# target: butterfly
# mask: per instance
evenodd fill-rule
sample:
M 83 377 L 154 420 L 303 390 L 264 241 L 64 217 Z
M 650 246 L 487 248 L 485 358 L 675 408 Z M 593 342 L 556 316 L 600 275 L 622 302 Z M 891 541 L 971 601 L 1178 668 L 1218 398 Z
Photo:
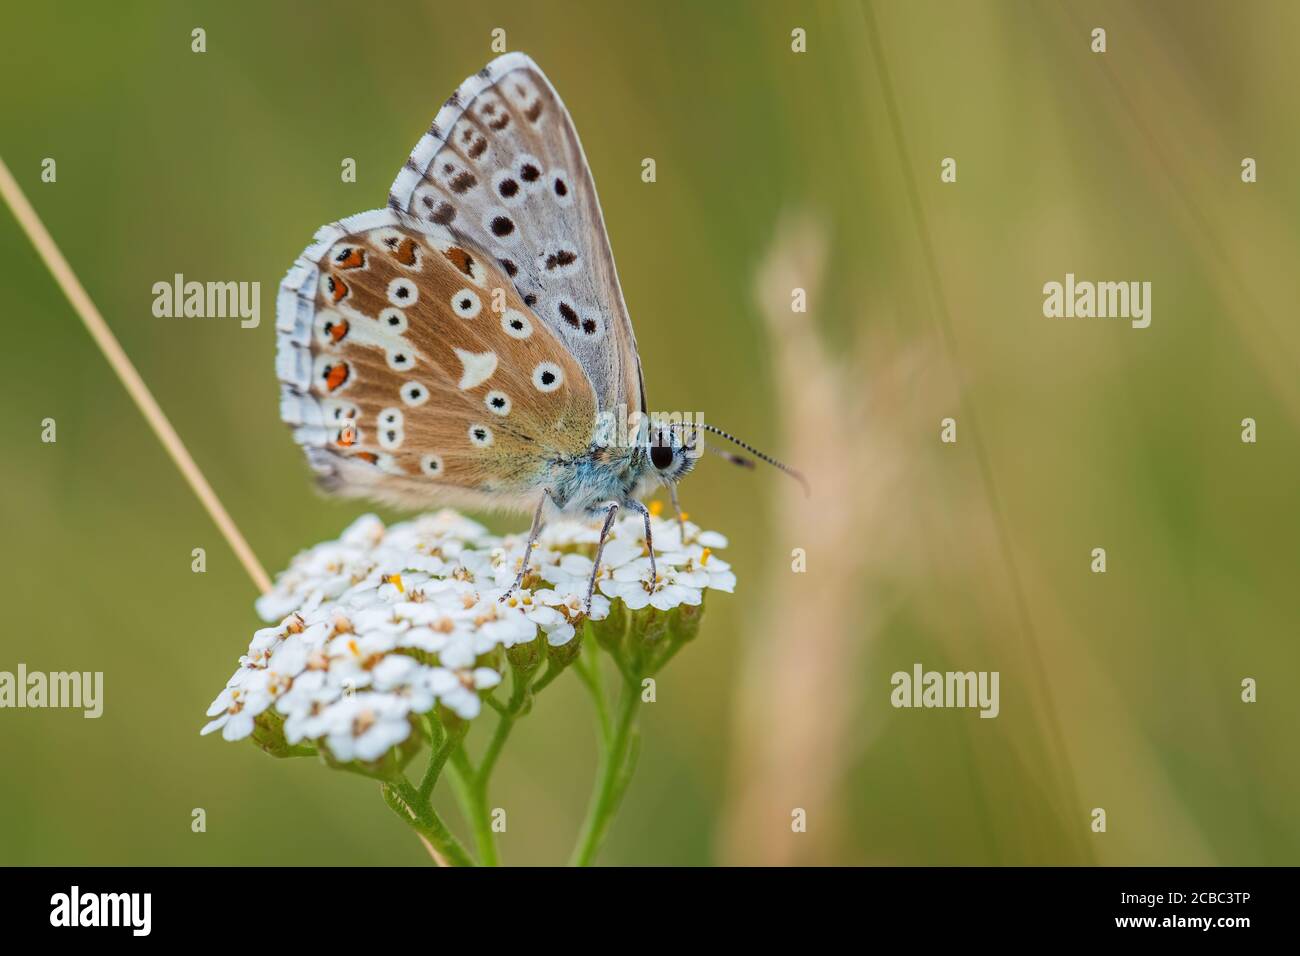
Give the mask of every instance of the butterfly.
M 666 485 L 681 521 L 675 486 L 693 467 L 703 446 L 699 430 L 712 431 L 800 479 L 798 473 L 703 421 L 658 421 L 648 413 L 639 355 L 591 174 L 571 117 L 549 80 L 529 57 L 516 51 L 499 57 L 461 84 L 439 111 L 396 177 L 385 208 L 357 214 L 322 227 L 286 275 L 277 297 L 277 374 L 281 384 L 281 411 L 324 490 L 412 509 L 436 504 L 533 512 L 533 521 L 519 572 L 503 599 L 521 585 L 546 513 L 605 516 L 586 598 L 589 609 L 606 538 L 621 507 L 642 515 L 651 562 L 649 588 L 657 585 L 650 513 L 640 498 Z M 752 468 L 753 461 L 719 450 L 722 455 Z

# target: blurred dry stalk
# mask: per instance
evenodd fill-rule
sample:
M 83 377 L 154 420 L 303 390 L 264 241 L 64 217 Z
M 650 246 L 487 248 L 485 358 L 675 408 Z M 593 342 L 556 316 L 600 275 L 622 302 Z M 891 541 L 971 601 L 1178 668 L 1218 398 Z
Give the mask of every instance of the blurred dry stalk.
M 838 832 L 836 794 L 841 777 L 865 745 L 858 723 L 864 655 L 886 611 L 877 586 L 885 575 L 907 573 L 908 564 L 924 557 L 907 542 L 907 462 L 916 454 L 917 410 L 909 397 L 929 365 L 924 349 L 880 333 L 858 341 L 847 355 L 835 356 L 812 320 L 827 259 L 826 227 L 809 213 L 788 213 L 757 275 L 756 294 L 773 340 L 775 397 L 785 428 L 781 449 L 809 477 L 814 494 L 807 498 L 793 482 L 780 482 L 773 539 L 777 548 L 804 548 L 808 556 L 808 573 L 796 575 L 785 560 L 773 560 L 747 633 L 735 715 L 730 801 L 719 848 L 724 863 L 778 865 L 832 861 Z M 807 834 L 791 834 L 791 811 L 799 806 L 817 823 Z M 806 290 L 811 311 L 797 313 L 790 307 L 794 288 Z

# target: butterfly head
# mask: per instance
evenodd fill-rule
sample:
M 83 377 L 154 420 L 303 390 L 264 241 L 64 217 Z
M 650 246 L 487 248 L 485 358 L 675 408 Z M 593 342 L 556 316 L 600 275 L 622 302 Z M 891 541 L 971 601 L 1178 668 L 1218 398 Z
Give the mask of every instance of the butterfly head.
M 692 470 L 699 455 L 699 444 L 695 434 L 671 427 L 651 430 L 642 452 L 650 474 L 664 484 L 676 484 Z

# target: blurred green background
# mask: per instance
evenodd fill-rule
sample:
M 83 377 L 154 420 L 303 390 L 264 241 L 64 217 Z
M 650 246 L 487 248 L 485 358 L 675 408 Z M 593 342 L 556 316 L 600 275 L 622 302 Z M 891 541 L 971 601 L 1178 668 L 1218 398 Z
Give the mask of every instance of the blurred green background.
M 730 535 L 738 592 L 711 597 L 702 637 L 667 668 L 645 716 L 642 762 L 603 857 L 604 863 L 1277 864 L 1300 860 L 1296 599 L 1300 409 L 1298 294 L 1300 7 L 1291 2 L 899 2 L 872 3 L 74 3 L 10 4 L 0 45 L 2 155 L 263 563 L 274 573 L 300 548 L 336 535 L 365 506 L 321 500 L 279 415 L 273 366 L 275 285 L 320 223 L 382 204 L 396 170 L 447 94 L 488 60 L 493 27 L 545 68 L 575 118 L 595 174 L 655 408 L 690 409 L 809 470 L 816 495 L 807 503 L 773 471 L 748 474 L 708 458 L 681 490 L 694 519 Z M 105 671 L 105 716 L 92 721 L 70 711 L 0 711 L 0 864 L 428 863 L 369 782 L 197 734 L 254 626 L 251 586 L 6 210 L 0 213 L 3 574 L 0 669 Z M 509 809 L 506 862 L 538 864 L 565 860 L 588 796 L 595 760 L 594 729 L 576 678 L 564 677 L 519 727 L 494 781 L 493 802 Z M 889 675 L 918 661 L 933 669 L 1001 671 L 1001 715 L 891 709 Z M 1087 279 L 1152 281 L 1153 324 L 1043 318 L 1041 286 L 1070 272 Z M 151 315 L 153 282 L 186 279 L 261 281 L 262 326 Z M 809 288 L 809 316 L 789 316 L 791 287 Z M 958 419 L 959 443 L 940 445 L 939 419 Z M 1108 573 L 1088 572 L 1093 547 L 1108 549 Z M 958 182 L 939 183 L 941 158 L 957 159 Z M 1258 703 L 1239 701 L 1243 677 L 1259 681 Z M 207 548 L 208 573 L 190 573 L 193 547 Z M 808 573 L 791 574 L 791 549 L 807 549 Z M 1258 444 L 1239 441 L 1245 416 L 1258 420 Z M 1107 809 L 1107 833 L 1089 831 L 1091 808 Z M 1109 31 L 1105 55 L 1088 50 L 1095 26 Z M 808 833 L 791 833 L 792 808 L 808 811 Z M 1245 156 L 1258 160 L 1259 182 L 1240 182 Z M 357 159 L 358 182 L 340 182 L 342 158 Z M 57 444 L 39 441 L 43 418 L 57 419 Z M 42 158 L 57 159 L 57 183 L 40 182 Z M 207 53 L 191 53 L 191 29 L 207 30 Z M 656 158 L 658 182 L 640 181 L 642 158 Z M 207 810 L 207 833 L 190 832 L 194 807 Z M 793 28 L 807 30 L 807 53 L 791 52 Z

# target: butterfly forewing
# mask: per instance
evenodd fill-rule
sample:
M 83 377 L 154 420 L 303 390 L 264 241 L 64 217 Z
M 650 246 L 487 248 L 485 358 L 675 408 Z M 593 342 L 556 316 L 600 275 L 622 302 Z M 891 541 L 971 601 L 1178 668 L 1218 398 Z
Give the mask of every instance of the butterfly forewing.
M 592 382 L 600 410 L 644 410 L 644 395 L 633 330 L 624 303 L 591 174 L 571 118 L 549 81 L 531 59 L 519 52 L 501 56 L 461 85 L 440 111 L 393 184 L 388 205 L 447 231 L 489 252 L 522 297 L 576 357 Z
M 278 310 L 279 372 L 283 385 L 282 412 L 327 488 L 408 506 L 433 502 L 525 505 L 546 480 L 548 468 L 587 449 L 595 422 L 597 399 L 578 361 L 526 303 L 495 260 L 463 236 L 387 209 L 363 214 L 323 228 L 283 282 Z

